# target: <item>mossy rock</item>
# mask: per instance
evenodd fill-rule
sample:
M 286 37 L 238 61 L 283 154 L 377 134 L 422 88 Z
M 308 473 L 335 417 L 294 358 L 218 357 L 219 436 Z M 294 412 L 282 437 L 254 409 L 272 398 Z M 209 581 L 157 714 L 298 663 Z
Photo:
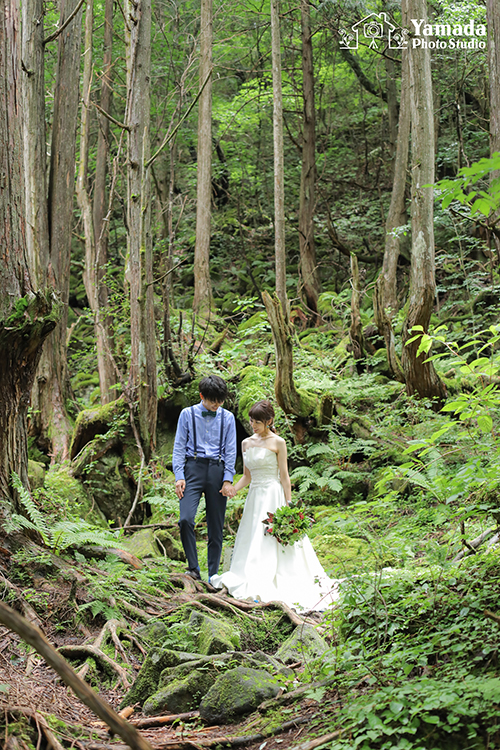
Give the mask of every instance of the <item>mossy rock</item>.
M 155 537 L 160 543 L 168 558 L 175 561 L 186 562 L 186 556 L 181 543 L 175 538 L 171 532 L 165 529 L 161 529 L 155 531 Z
M 184 662 L 199 659 L 199 655 L 185 652 L 179 652 L 168 649 L 154 648 L 147 656 L 133 685 L 123 699 L 120 708 L 138 703 L 142 705 L 144 701 L 157 691 L 159 682 L 160 676 L 164 669 L 177 666 Z
M 28 459 L 28 474 L 29 482 L 31 490 L 39 489 L 39 488 L 43 487 L 45 479 L 45 466 L 43 463 Z
M 203 698 L 199 707 L 201 718 L 209 724 L 225 724 L 238 719 L 241 715 L 254 711 L 263 701 L 276 696 L 280 688 L 276 678 L 264 670 L 240 666 L 226 672 L 218 678 Z
M 109 526 L 104 515 L 100 511 L 93 501 L 89 498 L 83 486 L 78 479 L 73 476 L 69 464 L 68 463 L 55 465 L 45 474 L 44 485 L 46 491 L 62 508 L 71 507 L 72 513 L 77 512 L 80 517 L 89 523 L 98 526 L 109 529 Z
M 299 662 L 307 662 L 322 656 L 327 651 L 329 647 L 327 643 L 317 632 L 313 626 L 305 624 L 296 627 L 292 634 L 282 645 L 278 650 L 275 656 L 285 664 Z
M 342 576 L 359 569 L 360 564 L 364 567 L 370 568 L 376 565 L 376 559 L 369 544 L 364 540 L 348 536 L 340 532 L 321 532 L 314 528 L 314 548 L 324 568 L 335 576 Z
M 157 621 L 149 622 L 137 628 L 135 632 L 136 636 L 142 641 L 148 644 L 149 646 L 154 645 L 156 646 L 161 644 L 165 638 L 168 632 L 168 628 L 164 622 L 159 620 Z
M 240 631 L 226 621 L 217 619 L 196 611 L 192 611 L 190 618 L 190 625 L 193 629 L 198 630 L 197 645 L 197 649 L 200 654 L 217 654 L 237 650 L 240 646 Z
M 161 554 L 155 538 L 154 530 L 151 528 L 146 528 L 138 531 L 131 536 L 127 538 L 122 542 L 125 549 L 140 559 L 150 557 L 160 557 Z
M 144 702 L 143 710 L 146 715 L 153 715 L 167 712 L 177 714 L 186 712 L 197 708 L 201 700 L 213 683 L 213 674 L 204 670 L 194 670 L 182 679 L 174 679 L 152 695 Z

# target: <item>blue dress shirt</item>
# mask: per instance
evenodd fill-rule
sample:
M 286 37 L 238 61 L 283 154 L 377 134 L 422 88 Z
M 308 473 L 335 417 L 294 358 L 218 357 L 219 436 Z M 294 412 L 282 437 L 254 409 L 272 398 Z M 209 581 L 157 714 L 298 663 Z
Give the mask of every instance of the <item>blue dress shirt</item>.
M 192 433 L 192 420 L 191 409 L 194 409 L 197 441 L 197 457 L 219 459 L 220 426 L 222 417 L 221 412 L 224 411 L 224 424 L 222 444 L 222 459 L 224 463 L 224 474 L 223 481 L 232 482 L 235 471 L 236 449 L 236 430 L 234 414 L 220 407 L 218 408 L 215 417 L 208 416 L 203 417 L 201 412 L 206 411 L 201 402 L 195 406 L 183 409 L 179 417 L 172 456 L 172 463 L 176 481 L 185 479 L 184 470 L 186 459 L 194 456 L 194 441 Z

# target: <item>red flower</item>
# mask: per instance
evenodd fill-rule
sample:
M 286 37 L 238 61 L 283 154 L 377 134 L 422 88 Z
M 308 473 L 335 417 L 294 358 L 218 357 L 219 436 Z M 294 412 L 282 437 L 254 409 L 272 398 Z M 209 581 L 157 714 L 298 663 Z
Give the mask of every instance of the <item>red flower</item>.
M 271 526 L 268 528 L 268 532 L 271 533 L 272 533 L 272 526 Z

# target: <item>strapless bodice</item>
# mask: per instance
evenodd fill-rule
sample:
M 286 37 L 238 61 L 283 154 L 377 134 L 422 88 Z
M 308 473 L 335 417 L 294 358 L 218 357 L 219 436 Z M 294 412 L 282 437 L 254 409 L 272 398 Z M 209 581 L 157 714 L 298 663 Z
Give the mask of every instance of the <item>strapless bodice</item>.
M 267 448 L 255 446 L 247 447 L 244 453 L 244 461 L 251 474 L 251 480 L 252 486 L 264 486 L 275 482 L 279 482 L 279 476 L 277 454 Z

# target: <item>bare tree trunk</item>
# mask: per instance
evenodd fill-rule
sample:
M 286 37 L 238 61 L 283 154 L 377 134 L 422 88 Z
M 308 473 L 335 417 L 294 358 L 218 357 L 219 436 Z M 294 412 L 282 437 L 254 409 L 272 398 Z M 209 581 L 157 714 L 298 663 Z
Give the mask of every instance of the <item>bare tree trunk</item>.
M 276 368 L 275 391 L 277 403 L 286 413 L 302 417 L 308 416 L 313 412 L 315 405 L 315 398 L 302 393 L 296 389 L 293 377 L 293 332 L 289 320 L 285 317 L 281 303 L 276 294 L 272 297 L 264 290 L 262 296 L 272 330 L 275 347 L 276 359 Z
M 490 102 L 490 155 L 500 151 L 500 8 L 497 0 L 487 0 L 488 56 Z M 494 239 L 497 256 L 500 260 L 500 239 L 494 234 Z M 490 218 L 490 223 L 498 222 L 500 213 L 498 212 Z M 500 172 L 491 173 L 491 180 L 500 177 Z
M 108 310 L 109 299 L 106 278 L 106 268 L 108 252 L 108 230 L 109 222 L 105 220 L 107 212 L 107 192 L 106 188 L 107 162 L 109 151 L 110 121 L 105 115 L 97 114 L 99 124 L 94 185 L 93 208 L 93 218 L 95 238 L 95 256 L 97 300 L 99 315 L 99 324 L 106 354 L 101 360 L 99 370 L 101 403 L 108 403 L 118 397 L 115 388 L 117 380 L 114 368 L 108 353 L 113 351 L 113 330 L 111 317 Z M 100 98 L 100 108 L 105 113 L 111 114 L 112 91 L 111 84 L 112 68 L 113 0 L 105 0 L 104 43 L 102 80 Z
M 23 77 L 30 77 L 30 68 L 21 73 L 19 36 L 20 32 L 19 3 L 12 2 L 0 12 L 0 175 L 0 246 L 2 250 L 2 262 L 0 268 L 0 352 L 0 496 L 5 499 L 11 497 L 10 482 L 13 472 L 17 473 L 23 483 L 27 484 L 27 431 L 26 422 L 31 390 L 44 339 L 55 326 L 58 308 L 50 291 L 38 284 L 44 280 L 43 267 L 37 253 L 37 229 L 35 225 L 31 236 L 32 252 L 27 250 L 25 207 L 26 190 L 30 191 L 24 180 L 22 104 L 34 93 L 30 81 L 23 95 L 21 90 Z M 31 156 L 37 151 L 38 127 L 32 119 L 33 141 L 28 145 Z M 31 210 L 37 212 L 34 205 Z
M 385 58 L 386 80 L 387 103 L 388 119 L 388 136 L 389 148 L 391 157 L 395 155 L 398 129 L 397 93 L 395 66 L 392 58 L 388 54 Z M 401 25 L 404 26 L 403 20 Z M 402 4 L 404 6 L 404 0 Z
M 155 445 L 157 413 L 156 344 L 153 291 L 152 239 L 150 223 L 150 169 L 147 165 L 149 154 L 151 21 L 151 0 L 141 0 L 127 4 L 126 17 L 128 21 L 127 38 L 127 72 L 128 94 L 127 114 L 128 136 L 128 239 L 131 335 L 131 355 L 129 377 L 129 388 L 133 399 L 138 402 L 140 433 L 147 459 Z
M 408 50 L 403 48 L 402 55 L 401 94 L 396 152 L 391 200 L 386 222 L 385 248 L 382 268 L 374 292 L 374 319 L 380 333 L 384 337 L 389 367 L 394 377 L 401 382 L 405 382 L 402 367 L 395 348 L 395 339 L 391 321 L 398 310 L 397 299 L 397 268 L 402 238 L 395 230 L 406 223 L 407 219 L 405 199 L 411 116 L 410 107 L 410 96 Z M 402 0 L 402 27 L 407 24 L 407 0 Z
M 280 26 L 279 14 L 280 0 L 271 0 L 272 63 L 273 97 L 273 133 L 274 155 L 274 197 L 275 219 L 275 259 L 276 281 L 276 293 L 281 303 L 285 320 L 288 321 L 288 303 L 286 285 L 285 215 L 284 208 L 284 165 L 283 142 L 283 115 L 281 61 Z
M 361 321 L 360 308 L 360 284 L 358 262 L 356 255 L 351 252 L 350 260 L 352 280 L 351 307 L 351 315 L 350 338 L 353 356 L 356 364 L 356 368 L 359 372 L 362 367 L 361 360 L 365 357 L 364 348 L 364 340 Z
M 39 411 L 40 424 L 53 460 L 62 460 L 68 457 L 71 432 L 71 423 L 66 410 L 66 402 L 69 397 L 66 342 L 68 311 L 71 245 L 72 235 L 76 140 L 78 116 L 82 12 L 81 8 L 58 37 L 58 59 L 54 99 L 48 203 L 50 250 L 49 280 L 60 295 L 62 303 L 62 312 L 59 324 L 47 341 L 44 349 L 32 395 L 34 411 Z M 61 26 L 77 6 L 77 0 L 61 0 Z
M 412 194 L 411 199 L 412 233 L 411 273 L 407 316 L 404 325 L 402 363 L 405 377 L 407 393 L 435 399 L 440 403 L 446 398 L 446 390 L 431 362 L 426 362 L 427 356 L 424 352 L 417 357 L 418 341 L 405 345 L 412 334 L 412 326 L 419 325 L 427 332 L 435 297 L 435 276 L 433 214 L 433 188 L 424 186 L 434 183 L 434 121 L 430 56 L 430 49 L 409 49 L 410 94 L 412 145 Z M 427 13 L 426 0 L 409 0 L 409 16 L 413 18 L 426 19 Z
M 194 261 L 194 310 L 201 314 L 208 314 L 212 303 L 212 292 L 209 261 L 210 255 L 212 186 L 211 182 L 212 160 L 212 82 L 210 77 L 199 98 L 198 121 L 197 186 L 196 239 Z M 203 86 L 212 68 L 212 0 L 201 0 L 199 87 Z
M 92 73 L 93 13 L 93 0 L 87 0 L 86 6 L 85 27 L 83 86 L 80 145 L 80 159 L 76 187 L 78 202 L 82 213 L 85 241 L 85 267 L 83 278 L 89 306 L 94 318 L 94 331 L 96 339 L 96 352 L 102 403 L 108 403 L 111 399 L 106 380 L 108 357 L 106 349 L 105 330 L 101 322 L 101 315 L 99 303 L 99 285 L 94 226 L 92 205 L 88 190 L 88 159 L 91 115 L 90 104 L 90 93 Z
M 318 297 L 321 290 L 316 260 L 313 219 L 315 207 L 316 164 L 315 153 L 316 149 L 314 81 L 312 38 L 310 24 L 310 0 L 301 0 L 302 67 L 303 83 L 302 157 L 299 208 L 299 242 L 303 291 L 307 306 L 312 313 L 313 321 L 318 322 Z
M 47 203 L 45 108 L 43 24 L 44 8 L 43 0 L 25 0 L 22 4 L 22 58 L 25 70 L 22 80 L 23 151 L 26 198 L 25 202 L 26 218 L 26 247 L 29 259 L 29 264 L 35 274 L 35 282 L 41 286 L 45 285 L 50 254 Z

